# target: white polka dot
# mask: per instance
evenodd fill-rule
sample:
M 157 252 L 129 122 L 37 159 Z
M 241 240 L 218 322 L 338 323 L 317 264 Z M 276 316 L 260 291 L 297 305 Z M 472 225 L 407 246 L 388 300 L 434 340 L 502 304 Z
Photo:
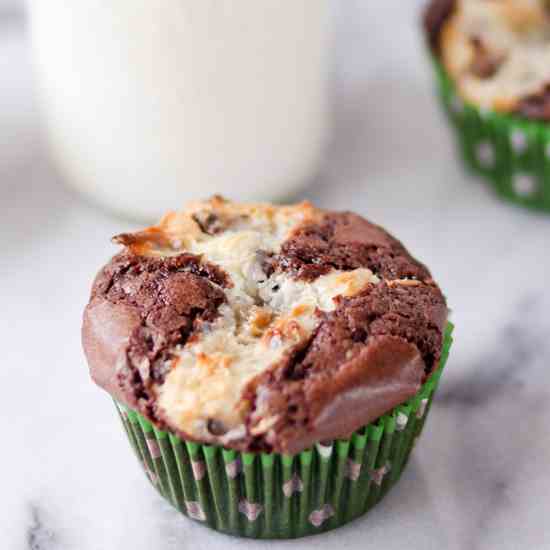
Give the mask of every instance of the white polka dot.
M 200 521 L 206 521 L 206 516 L 199 502 L 195 501 L 185 501 L 185 503 L 188 515 L 193 519 Z
M 491 112 L 491 110 L 486 107 L 480 107 L 479 109 L 479 113 L 482 119 L 487 119 Z
M 480 165 L 485 168 L 492 168 L 495 164 L 496 156 L 494 147 L 491 143 L 487 141 L 483 141 L 478 144 L 476 148 L 476 157 Z
M 524 132 L 518 129 L 514 129 L 510 136 L 510 141 L 513 151 L 517 154 L 521 154 L 525 152 L 528 147 L 528 143 L 527 138 Z
M 522 197 L 527 197 L 532 196 L 536 192 L 537 188 L 537 183 L 535 178 L 533 175 L 525 174 L 518 174 L 514 176 L 513 185 L 514 190 L 516 194 Z

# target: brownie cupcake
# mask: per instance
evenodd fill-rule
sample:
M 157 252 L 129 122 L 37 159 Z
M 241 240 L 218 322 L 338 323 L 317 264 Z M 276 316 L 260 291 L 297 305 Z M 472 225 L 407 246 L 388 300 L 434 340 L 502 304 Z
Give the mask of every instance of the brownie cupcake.
M 467 166 L 483 176 L 494 186 L 501 196 L 526 206 L 550 211 L 550 5 L 547 0 L 432 0 L 425 13 L 425 30 L 433 56 L 443 105 L 457 134 L 459 146 Z
M 319 210 L 308 203 L 286 206 L 236 204 L 215 196 L 209 201 L 191 204 L 182 212 L 167 214 L 157 226 L 113 238 L 123 248 L 97 275 L 84 316 L 83 343 L 93 380 L 113 396 L 130 442 L 154 487 L 185 515 L 226 533 L 259 538 L 292 538 L 331 529 L 366 513 L 398 479 L 422 428 L 451 343 L 445 299 L 425 266 L 413 259 L 401 243 L 379 227 L 352 213 Z

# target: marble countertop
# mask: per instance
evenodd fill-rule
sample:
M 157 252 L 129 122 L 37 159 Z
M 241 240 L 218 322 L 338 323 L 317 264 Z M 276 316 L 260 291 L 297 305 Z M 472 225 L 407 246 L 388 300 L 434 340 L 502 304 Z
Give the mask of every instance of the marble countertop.
M 446 293 L 453 310 L 456 343 L 422 441 L 400 483 L 369 516 L 335 532 L 297 542 L 265 543 L 227 538 L 181 518 L 147 484 L 123 437 L 109 398 L 90 383 L 80 345 L 80 319 L 94 270 L 114 252 L 108 237 L 133 227 L 84 203 L 61 184 L 46 157 L 34 100 L 26 30 L 15 16 L 0 22 L 0 245 L 2 253 L 0 334 L 3 363 L 0 373 L 3 448 L 0 463 L 0 549 L 69 550 L 268 548 L 298 547 L 355 549 L 550 549 L 550 437 L 550 219 L 500 203 L 479 182 L 466 176 L 454 160 L 452 143 L 433 98 L 431 80 L 415 25 L 419 2 L 349 0 L 338 15 L 334 91 L 335 131 L 319 179 L 304 194 L 322 206 L 356 209 L 404 238 L 407 246 L 430 266 Z M 391 33 L 384 24 L 391 17 Z

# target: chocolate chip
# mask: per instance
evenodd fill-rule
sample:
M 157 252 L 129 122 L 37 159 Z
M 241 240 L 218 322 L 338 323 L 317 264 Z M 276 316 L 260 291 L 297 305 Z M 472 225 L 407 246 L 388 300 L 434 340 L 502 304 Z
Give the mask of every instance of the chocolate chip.
M 487 46 L 483 42 L 480 38 L 475 37 L 470 40 L 474 49 L 474 57 L 469 70 L 477 77 L 481 79 L 488 79 L 495 75 L 504 61 L 505 57 L 495 52 L 491 52 Z
M 517 113 L 529 119 L 537 120 L 550 121 L 550 84 L 547 84 L 537 92 L 528 96 L 527 96 L 520 100 L 517 109 Z
M 271 276 L 274 270 L 274 267 L 272 262 L 273 256 L 274 256 L 272 252 L 268 252 L 264 250 L 258 250 L 256 253 L 256 260 L 264 274 L 265 274 L 267 278 Z
M 218 216 L 212 212 L 205 211 L 201 211 L 192 215 L 193 220 L 197 223 L 203 232 L 209 235 L 214 235 L 222 231 L 224 228 L 222 223 Z
M 207 429 L 211 435 L 216 436 L 221 436 L 227 433 L 227 429 L 221 421 L 214 419 L 209 419 L 207 425 Z

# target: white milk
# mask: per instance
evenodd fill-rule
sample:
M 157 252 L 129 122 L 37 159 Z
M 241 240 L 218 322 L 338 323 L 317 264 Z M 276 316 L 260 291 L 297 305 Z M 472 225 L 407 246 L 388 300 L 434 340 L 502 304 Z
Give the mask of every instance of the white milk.
M 53 153 L 67 181 L 104 206 L 135 218 L 152 219 L 188 200 L 220 193 L 238 200 L 277 200 L 297 190 L 315 171 L 327 134 L 327 83 L 329 41 L 329 9 L 327 0 L 31 0 L 31 25 L 38 80 Z

